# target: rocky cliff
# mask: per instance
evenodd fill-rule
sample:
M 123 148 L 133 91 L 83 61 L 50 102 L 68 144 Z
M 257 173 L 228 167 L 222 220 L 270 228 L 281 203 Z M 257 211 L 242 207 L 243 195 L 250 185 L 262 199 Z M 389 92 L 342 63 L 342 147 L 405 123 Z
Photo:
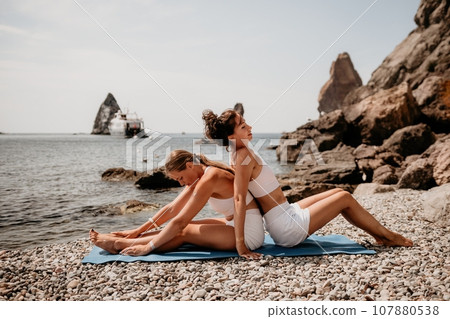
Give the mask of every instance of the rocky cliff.
M 296 131 L 284 134 L 277 152 L 279 159 L 298 163 L 307 153 L 317 149 L 321 162 L 315 156 L 309 156 L 310 162 L 301 161 L 301 165 L 296 165 L 293 172 L 280 178 L 287 193 L 295 193 L 294 189 L 307 189 L 310 195 L 315 192 L 311 188 L 322 190 L 341 184 L 350 189 L 359 183 L 373 182 L 417 189 L 426 189 L 450 182 L 450 96 L 450 0 L 422 0 L 414 19 L 418 26 L 384 60 L 374 72 L 366 85 L 358 87 L 358 81 L 348 63 L 346 68 L 338 68 L 337 64 L 346 54 L 340 55 L 331 68 L 331 76 L 320 92 L 319 109 L 323 114 L 318 119 L 301 126 Z M 354 87 L 350 89 L 335 79 L 352 77 Z M 336 92 L 336 87 L 340 90 L 340 94 L 330 94 Z M 330 101 L 336 98 L 336 104 Z
M 359 75 L 355 69 L 348 53 L 345 52 L 338 55 L 337 59 L 332 64 L 330 71 L 330 79 L 325 84 L 320 91 L 318 100 L 319 104 L 318 111 L 321 113 L 327 113 L 335 110 L 341 108 L 343 102 L 347 94 L 356 88 L 362 86 L 362 81 Z
M 112 94 L 108 93 L 107 97 L 101 105 L 97 113 L 94 123 L 93 129 L 91 134 L 101 134 L 106 135 L 110 134 L 108 126 L 113 117 L 116 112 L 120 110 L 120 108 L 116 100 Z

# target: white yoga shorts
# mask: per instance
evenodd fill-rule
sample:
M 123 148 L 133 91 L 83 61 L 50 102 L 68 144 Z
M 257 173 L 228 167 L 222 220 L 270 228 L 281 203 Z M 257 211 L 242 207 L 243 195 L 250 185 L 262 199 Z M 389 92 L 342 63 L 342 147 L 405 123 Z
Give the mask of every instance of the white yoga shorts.
M 253 250 L 257 249 L 261 247 L 264 241 L 265 234 L 264 233 L 264 227 L 262 217 L 259 209 L 254 209 L 250 209 L 246 211 L 246 215 L 244 227 L 244 242 L 248 249 Z M 234 219 L 226 222 L 226 225 L 234 227 Z
M 310 214 L 308 209 L 302 209 L 297 203 L 289 204 L 287 201 L 269 210 L 263 217 L 266 229 L 277 245 L 285 247 L 292 247 L 302 242 L 309 236 L 308 232 L 310 220 Z

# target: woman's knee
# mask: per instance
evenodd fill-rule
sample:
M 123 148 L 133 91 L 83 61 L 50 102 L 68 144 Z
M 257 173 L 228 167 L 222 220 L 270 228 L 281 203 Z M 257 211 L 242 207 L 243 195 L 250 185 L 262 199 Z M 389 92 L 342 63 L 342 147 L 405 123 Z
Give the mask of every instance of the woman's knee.
M 340 200 L 350 203 L 352 201 L 354 201 L 353 195 L 347 191 L 343 190 L 339 192 L 335 195 L 338 195 Z
M 184 237 L 188 236 L 192 233 L 193 225 L 197 225 L 195 224 L 189 224 L 177 234 L 176 237 Z

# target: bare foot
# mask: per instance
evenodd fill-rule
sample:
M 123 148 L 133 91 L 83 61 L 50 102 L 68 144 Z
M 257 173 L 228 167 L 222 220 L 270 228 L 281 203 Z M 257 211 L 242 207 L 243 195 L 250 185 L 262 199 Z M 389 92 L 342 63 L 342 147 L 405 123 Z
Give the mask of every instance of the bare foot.
M 409 247 L 413 246 L 413 242 L 409 239 L 408 239 L 397 233 L 391 232 L 392 233 L 385 237 L 375 237 L 377 244 L 378 244 L 390 247 L 395 247 L 400 246 Z
M 118 254 L 120 251 L 114 248 L 116 238 L 112 237 L 107 234 L 100 234 L 92 229 L 91 229 L 89 233 L 90 235 L 90 239 L 93 244 L 103 249 L 112 254 Z

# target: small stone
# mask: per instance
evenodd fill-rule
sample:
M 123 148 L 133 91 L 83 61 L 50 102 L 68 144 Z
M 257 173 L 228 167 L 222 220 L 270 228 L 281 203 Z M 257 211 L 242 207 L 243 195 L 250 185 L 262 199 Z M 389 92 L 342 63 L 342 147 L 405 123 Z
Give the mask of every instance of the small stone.
M 198 298 L 204 298 L 207 292 L 205 289 L 198 289 L 200 290 L 196 290 L 193 296 L 193 298 L 194 300 Z
M 380 292 L 380 296 L 381 300 L 389 300 L 390 296 L 390 292 L 387 290 L 385 289 Z
M 55 269 L 55 273 L 59 273 L 63 272 L 63 269 L 60 267 L 56 267 Z
M 111 271 L 107 273 L 106 276 L 109 277 L 110 280 L 115 280 L 117 278 L 117 274 Z
M 67 286 L 67 288 L 72 289 L 76 288 L 80 283 L 80 281 L 76 279 L 75 279 L 71 281 L 70 281 Z

